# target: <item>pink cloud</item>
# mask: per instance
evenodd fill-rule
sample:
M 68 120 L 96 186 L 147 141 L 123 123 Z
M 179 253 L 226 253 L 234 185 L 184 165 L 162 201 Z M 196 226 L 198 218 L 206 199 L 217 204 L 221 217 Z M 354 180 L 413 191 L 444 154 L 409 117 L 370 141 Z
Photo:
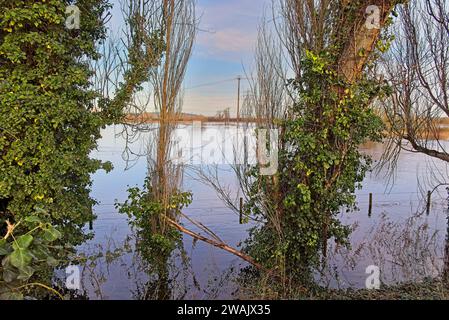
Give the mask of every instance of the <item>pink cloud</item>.
M 257 29 L 265 8 L 271 0 L 228 0 L 226 1 L 201 1 L 198 8 L 198 13 L 201 14 L 201 21 L 200 28 L 210 32 L 200 32 L 197 39 L 197 54 L 204 57 L 210 57 L 216 59 L 239 61 L 250 56 L 253 50 L 257 36 Z

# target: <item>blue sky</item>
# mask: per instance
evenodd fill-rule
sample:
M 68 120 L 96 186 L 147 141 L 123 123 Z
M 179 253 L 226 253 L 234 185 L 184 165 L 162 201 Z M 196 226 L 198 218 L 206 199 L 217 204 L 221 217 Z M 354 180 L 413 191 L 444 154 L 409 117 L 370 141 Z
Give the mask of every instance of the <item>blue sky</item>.
M 231 113 L 235 113 L 237 101 L 237 81 L 229 81 L 209 86 L 205 86 L 189 89 L 206 83 L 213 83 L 235 78 L 239 75 L 244 76 L 245 70 L 250 71 L 258 26 L 264 13 L 270 8 L 271 0 L 197 0 L 197 15 L 201 17 L 200 24 L 200 30 L 197 37 L 184 84 L 185 90 L 183 111 L 187 112 L 213 115 L 219 110 L 230 107 Z M 112 23 L 114 30 L 120 22 L 119 0 L 113 0 L 114 6 Z M 248 88 L 244 80 L 241 87 L 243 92 Z

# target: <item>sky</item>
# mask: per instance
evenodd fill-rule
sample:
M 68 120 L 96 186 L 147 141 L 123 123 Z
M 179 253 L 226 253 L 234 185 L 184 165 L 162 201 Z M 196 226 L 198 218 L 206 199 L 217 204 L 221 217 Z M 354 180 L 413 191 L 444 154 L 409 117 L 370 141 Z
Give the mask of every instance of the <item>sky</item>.
M 235 115 L 237 107 L 237 76 L 243 76 L 250 71 L 252 62 L 258 27 L 265 12 L 269 12 L 271 0 L 197 0 L 197 14 L 200 18 L 199 30 L 184 82 L 184 101 L 183 112 L 210 115 L 214 115 L 220 110 L 231 107 L 231 115 Z M 113 17 L 111 23 L 115 29 L 121 23 L 119 7 L 119 0 L 113 0 L 114 8 L 112 12 Z M 248 85 L 244 79 L 241 86 L 242 94 L 248 89 Z M 213 85 L 203 86 L 210 83 Z

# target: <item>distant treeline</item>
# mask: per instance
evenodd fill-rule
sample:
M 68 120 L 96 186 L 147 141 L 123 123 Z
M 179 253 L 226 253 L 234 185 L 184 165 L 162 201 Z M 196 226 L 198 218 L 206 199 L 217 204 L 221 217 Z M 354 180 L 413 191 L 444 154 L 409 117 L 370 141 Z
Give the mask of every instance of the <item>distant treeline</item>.
M 190 122 L 194 121 L 207 122 L 222 122 L 226 123 L 231 122 L 254 122 L 257 120 L 253 118 L 241 118 L 237 119 L 236 117 L 232 118 L 219 117 L 215 116 L 208 116 L 193 114 L 183 113 L 178 114 L 170 116 L 169 121 L 178 122 Z M 160 113 L 141 113 L 139 114 L 127 114 L 124 118 L 124 123 L 149 123 L 156 122 L 160 121 Z

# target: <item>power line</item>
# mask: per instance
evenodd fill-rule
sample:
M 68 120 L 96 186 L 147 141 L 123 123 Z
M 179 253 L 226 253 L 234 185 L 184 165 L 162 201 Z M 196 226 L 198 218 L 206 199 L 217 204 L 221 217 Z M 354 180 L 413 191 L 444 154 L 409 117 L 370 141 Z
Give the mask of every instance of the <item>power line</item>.
M 191 87 L 185 88 L 185 90 L 190 90 L 192 89 L 204 87 L 211 86 L 223 83 L 239 80 L 247 80 L 247 78 L 244 78 L 239 76 L 239 77 L 236 78 L 226 79 L 214 82 L 209 82 L 196 85 L 195 85 Z
M 237 123 L 239 123 L 240 119 L 240 99 L 241 83 L 242 77 L 240 76 L 237 77 L 238 84 L 237 107 Z
M 186 90 L 190 90 L 192 89 L 204 87 L 211 86 L 227 82 L 235 81 L 237 79 L 233 78 L 232 79 L 228 79 L 214 82 L 211 82 L 199 84 L 185 89 Z

